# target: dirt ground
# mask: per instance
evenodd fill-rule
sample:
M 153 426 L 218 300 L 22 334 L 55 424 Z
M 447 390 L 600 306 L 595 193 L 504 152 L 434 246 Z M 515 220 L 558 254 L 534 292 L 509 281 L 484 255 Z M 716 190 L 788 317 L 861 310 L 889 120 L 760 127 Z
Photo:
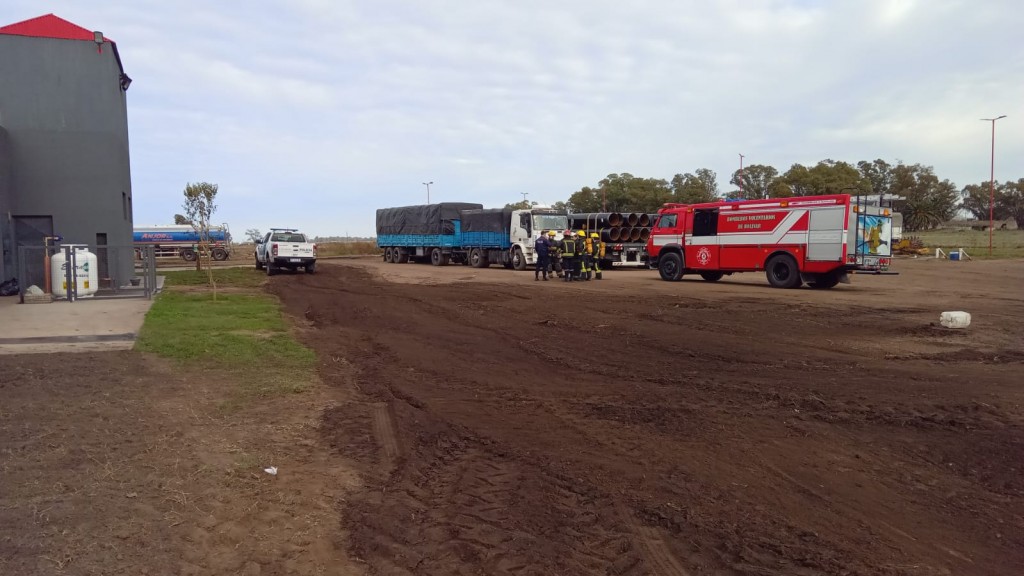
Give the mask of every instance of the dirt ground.
M 1016 575 L 1024 564 L 1024 262 L 956 262 L 900 259 L 895 277 L 860 277 L 831 291 L 769 289 L 763 275 L 740 275 L 712 285 L 701 280 L 664 283 L 651 271 L 615 270 L 599 283 L 533 282 L 533 275 L 498 269 L 385 264 L 376 260 L 325 262 L 316 275 L 282 275 L 269 280 L 304 341 L 318 352 L 320 386 L 307 393 L 233 409 L 224 385 L 231 375 L 186 376 L 157 359 L 135 353 L 0 357 L 0 574 L 499 574 L 811 575 L 821 574 Z M 951 332 L 936 325 L 942 310 L 971 311 L 971 328 Z M 261 472 L 267 464 L 280 467 L 278 477 Z
M 346 556 L 346 533 L 339 529 L 338 513 L 346 494 L 360 483 L 350 464 L 320 448 L 320 412 L 334 401 L 321 388 L 304 394 L 253 402 L 240 402 L 230 374 L 190 373 L 152 356 L 128 352 L 0 356 L 0 575 L 172 575 L 191 576 L 285 574 L 360 574 L 363 570 Z M 262 471 L 269 465 L 279 468 L 276 477 Z

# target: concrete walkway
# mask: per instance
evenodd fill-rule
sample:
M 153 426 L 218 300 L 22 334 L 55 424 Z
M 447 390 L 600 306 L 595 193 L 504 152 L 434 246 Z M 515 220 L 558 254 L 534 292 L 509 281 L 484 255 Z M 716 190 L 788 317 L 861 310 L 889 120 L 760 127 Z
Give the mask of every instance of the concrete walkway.
M 18 304 L 18 297 L 2 297 L 0 301 L 0 354 L 76 352 L 131 349 L 153 300 L 142 298 L 94 299 L 81 299 L 73 303 L 62 301 L 45 304 Z

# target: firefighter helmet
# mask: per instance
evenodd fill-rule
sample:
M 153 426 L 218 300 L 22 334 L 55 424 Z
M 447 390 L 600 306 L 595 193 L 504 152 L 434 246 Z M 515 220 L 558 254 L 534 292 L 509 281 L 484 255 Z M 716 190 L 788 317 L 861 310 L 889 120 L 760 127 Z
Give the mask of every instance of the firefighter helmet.
M 594 232 L 592 232 L 590 236 L 592 238 L 598 238 L 600 237 L 598 233 Z
M 573 233 L 569 230 L 565 230 L 563 233 L 564 236 L 571 236 L 572 234 Z
M 556 232 L 553 230 L 551 230 L 546 233 L 550 236 L 556 236 Z
M 585 237 L 586 233 L 582 230 L 581 230 L 577 232 L 577 235 L 581 237 Z

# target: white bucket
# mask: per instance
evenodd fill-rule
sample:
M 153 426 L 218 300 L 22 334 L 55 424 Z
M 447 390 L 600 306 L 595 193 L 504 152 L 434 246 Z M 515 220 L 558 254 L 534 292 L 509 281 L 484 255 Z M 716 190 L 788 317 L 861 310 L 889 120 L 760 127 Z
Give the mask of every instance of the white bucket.
M 971 316 L 969 313 L 962 311 L 947 311 L 940 314 L 940 324 L 947 328 L 965 328 L 969 326 L 971 322 Z

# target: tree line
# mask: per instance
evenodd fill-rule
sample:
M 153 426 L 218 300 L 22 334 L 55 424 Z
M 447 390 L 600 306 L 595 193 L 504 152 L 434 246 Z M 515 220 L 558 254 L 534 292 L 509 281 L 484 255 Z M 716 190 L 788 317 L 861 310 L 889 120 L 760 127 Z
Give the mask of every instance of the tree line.
M 691 203 L 709 202 L 724 199 L 755 199 L 847 193 L 853 195 L 886 194 L 904 198 L 894 202 L 893 207 L 904 216 L 904 229 L 912 231 L 934 228 L 953 218 L 961 208 L 981 221 L 989 218 L 989 181 L 969 185 L 961 189 L 947 179 L 939 179 L 932 167 L 919 164 L 890 163 L 880 159 L 850 163 L 828 159 L 811 166 L 794 164 L 784 173 L 769 165 L 754 164 L 732 173 L 728 183 L 736 187 L 722 195 L 714 171 L 704 168 L 688 173 L 674 175 L 670 180 L 638 177 L 628 173 L 609 174 L 594 187 L 586 186 L 572 193 L 566 201 L 556 203 L 555 208 L 565 208 L 573 212 L 655 212 L 666 202 Z M 1024 178 L 1015 181 L 995 182 L 994 218 L 999 220 L 1013 218 L 1019 228 L 1024 228 Z M 527 201 L 506 205 L 516 208 L 532 205 Z

